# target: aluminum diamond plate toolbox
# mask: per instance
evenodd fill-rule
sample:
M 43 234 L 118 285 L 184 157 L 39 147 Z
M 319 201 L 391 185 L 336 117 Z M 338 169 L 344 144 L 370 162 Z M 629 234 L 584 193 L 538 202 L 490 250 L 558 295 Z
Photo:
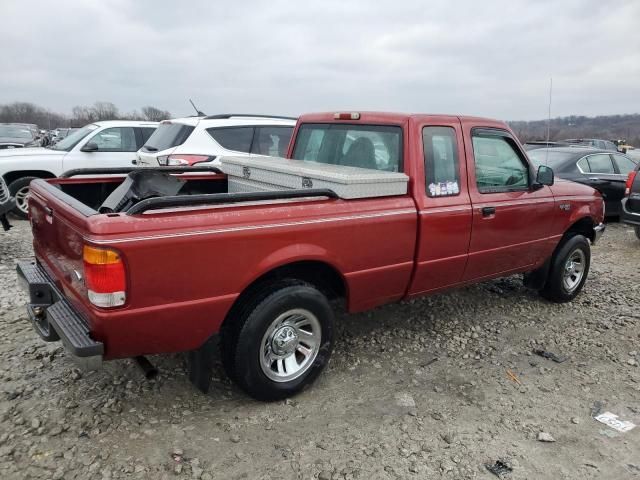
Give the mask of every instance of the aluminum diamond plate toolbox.
M 313 188 L 318 189 L 331 189 L 340 197 L 346 199 L 366 198 L 399 195 L 406 195 L 409 177 L 403 173 L 391 172 L 353 167 L 271 157 L 220 157 L 222 171 L 229 176 L 229 191 L 263 191 L 267 190 Z

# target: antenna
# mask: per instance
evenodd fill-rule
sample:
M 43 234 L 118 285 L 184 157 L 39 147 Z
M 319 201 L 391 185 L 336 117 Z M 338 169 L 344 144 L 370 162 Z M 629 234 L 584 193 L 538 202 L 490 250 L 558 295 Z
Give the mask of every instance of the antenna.
M 545 165 L 548 165 L 548 154 L 550 135 L 551 110 L 552 102 L 552 93 L 553 81 L 552 77 L 550 78 L 549 97 L 548 113 L 547 132 L 546 138 L 545 161 Z
M 189 101 L 193 107 L 196 112 L 198 116 L 206 116 L 206 114 L 199 110 L 191 99 L 189 99 Z

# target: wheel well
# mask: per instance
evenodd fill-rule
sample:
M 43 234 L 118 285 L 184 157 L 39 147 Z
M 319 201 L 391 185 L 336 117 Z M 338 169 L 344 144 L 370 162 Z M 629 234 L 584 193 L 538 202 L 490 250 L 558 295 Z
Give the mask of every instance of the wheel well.
M 578 233 L 586 237 L 592 242 L 595 240 L 595 230 L 594 232 L 595 223 L 592 218 L 588 217 L 583 217 L 570 226 L 566 231 L 565 236 L 566 236 L 572 233 Z
M 226 323 L 228 318 L 234 317 L 239 310 L 244 305 L 255 295 L 268 288 L 268 284 L 279 280 L 288 279 L 300 280 L 313 285 L 321 291 L 330 301 L 345 298 L 347 294 L 347 288 L 343 277 L 335 268 L 328 264 L 318 261 L 300 261 L 278 267 L 264 274 L 255 280 L 247 287 L 243 291 L 233 304 L 223 323 Z
M 3 177 L 7 185 L 16 180 L 20 178 L 27 177 L 50 178 L 55 178 L 55 176 L 52 172 L 37 170 L 27 170 L 25 171 L 14 171 L 6 173 Z

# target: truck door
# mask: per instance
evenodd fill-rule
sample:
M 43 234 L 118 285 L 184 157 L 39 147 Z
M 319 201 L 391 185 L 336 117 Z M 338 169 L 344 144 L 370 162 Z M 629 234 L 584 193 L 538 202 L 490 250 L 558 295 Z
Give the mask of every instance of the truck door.
M 83 168 L 126 167 L 132 167 L 131 161 L 136 158 L 137 145 L 134 127 L 108 127 L 99 130 L 82 141 L 71 150 L 65 157 L 63 163 L 64 170 Z
M 416 149 L 412 157 L 415 161 L 414 179 L 418 179 L 414 186 L 414 196 L 419 212 L 416 263 L 413 280 L 409 290 L 409 295 L 417 295 L 459 283 L 462 279 L 466 264 L 471 233 L 472 217 L 471 204 L 467 184 L 467 174 L 461 125 L 457 117 L 434 117 L 429 119 L 427 123 L 417 123 L 411 130 L 421 140 L 410 143 Z
M 545 243 L 550 235 L 550 230 L 554 209 L 554 199 L 549 187 L 535 188 L 532 185 L 536 175 L 526 156 L 510 132 L 500 128 L 478 128 L 470 122 L 463 122 L 469 181 L 469 190 L 473 211 L 472 229 L 468 263 L 463 277 L 464 281 L 481 279 L 520 270 L 537 262 L 546 250 Z

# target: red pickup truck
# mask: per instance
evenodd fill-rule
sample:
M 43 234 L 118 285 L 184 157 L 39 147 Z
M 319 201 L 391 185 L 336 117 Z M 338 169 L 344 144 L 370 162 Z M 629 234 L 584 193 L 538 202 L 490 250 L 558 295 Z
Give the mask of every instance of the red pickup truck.
M 314 188 L 258 192 L 228 192 L 228 177 L 221 173 L 176 168 L 167 170 L 183 183 L 178 194 L 157 194 L 117 211 L 99 207 L 127 178 L 112 170 L 72 172 L 55 179 L 32 181 L 29 201 L 35 259 L 20 262 L 16 268 L 30 295 L 28 311 L 36 331 L 47 341 L 62 340 L 67 350 L 90 367 L 105 360 L 172 352 L 187 352 L 191 381 L 204 392 L 209 388 L 214 340 L 219 341 L 223 364 L 230 377 L 246 392 L 257 399 L 274 400 L 294 394 L 312 382 L 326 366 L 333 348 L 333 299 L 342 299 L 349 313 L 506 275 L 524 272 L 524 282 L 553 302 L 568 302 L 581 291 L 590 266 L 590 245 L 603 233 L 603 201 L 599 193 L 588 186 L 561 180 L 554 182 L 552 170 L 542 165 L 536 172 L 512 131 L 501 121 L 459 116 L 348 112 L 304 115 L 299 119 L 286 156 L 291 159 L 403 173 L 409 177 L 405 194 L 357 199 L 341 199 L 330 190 Z

